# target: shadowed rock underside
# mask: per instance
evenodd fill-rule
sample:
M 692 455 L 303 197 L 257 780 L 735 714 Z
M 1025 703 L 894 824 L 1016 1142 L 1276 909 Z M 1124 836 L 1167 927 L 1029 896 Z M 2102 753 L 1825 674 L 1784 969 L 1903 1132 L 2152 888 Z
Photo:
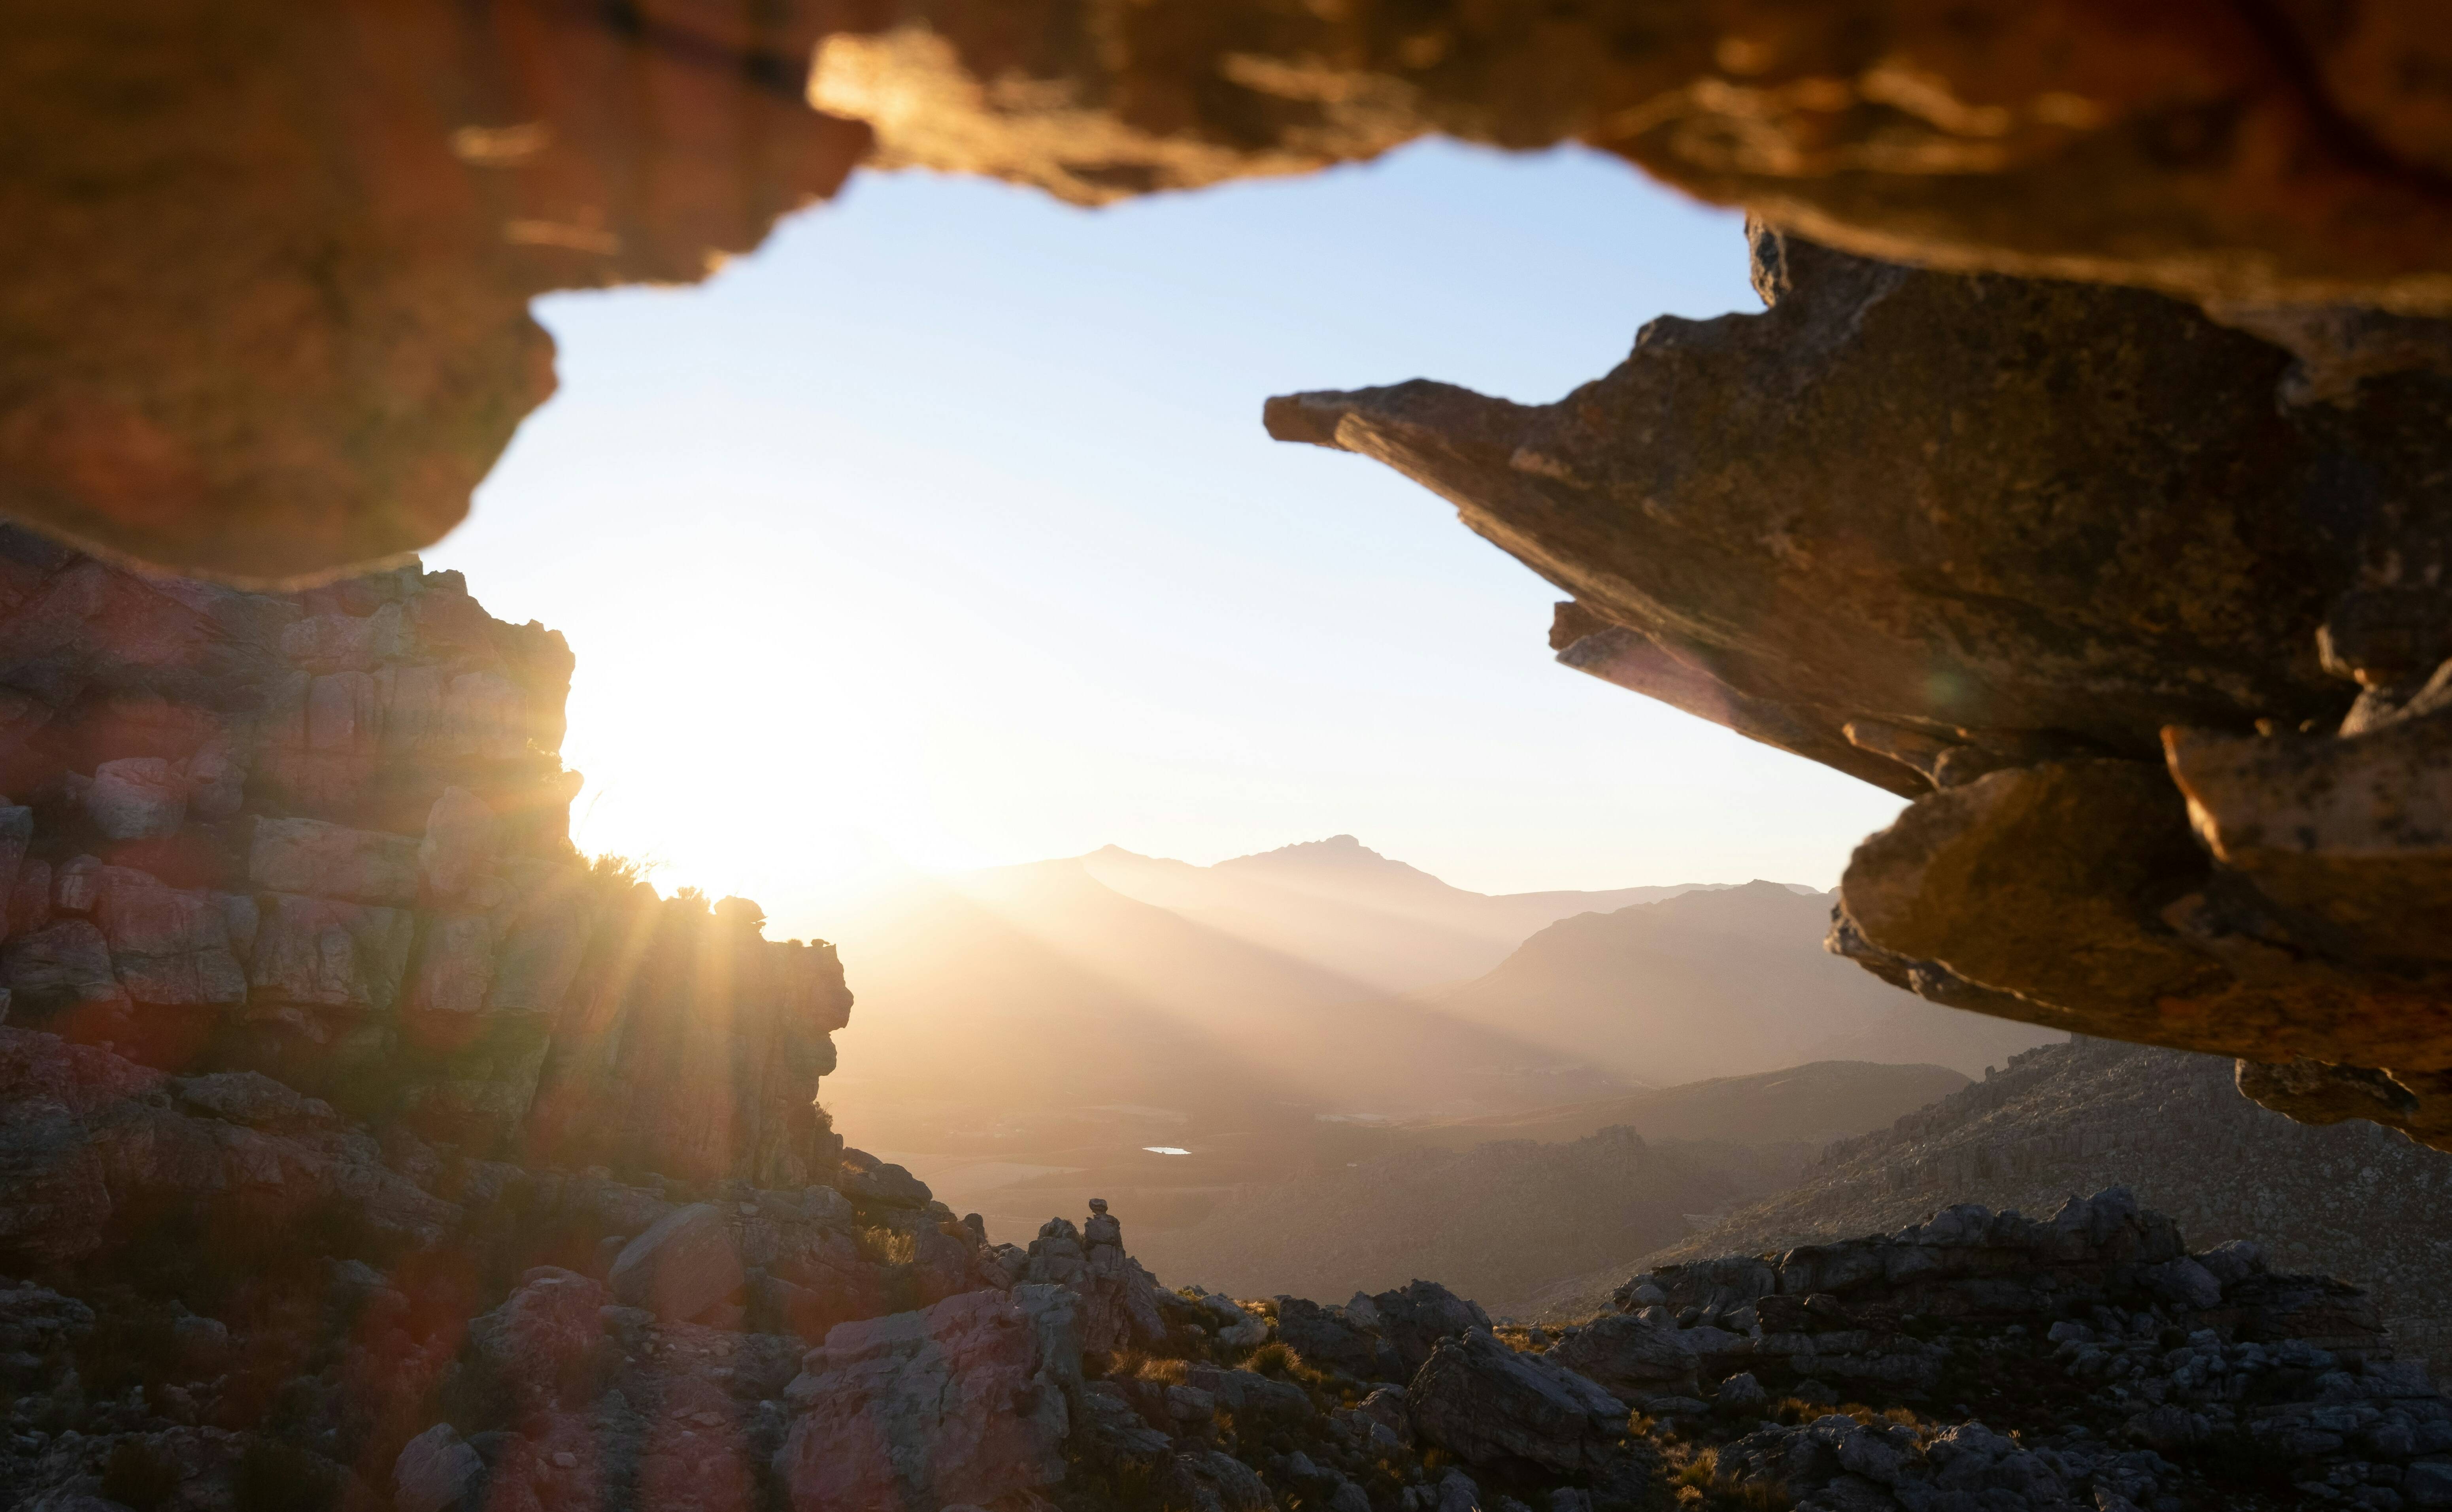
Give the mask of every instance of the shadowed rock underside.
M 2435 1144 L 2452 1143 L 2452 952 L 2440 925 L 2452 912 L 2452 639 L 2445 377 L 2414 369 L 2363 378 L 2335 401 L 2291 400 L 2310 363 L 2162 295 L 2093 285 L 1916 270 L 1857 259 L 1757 226 L 1753 252 L 1764 314 L 1651 322 L 1621 367 L 1552 405 L 1523 406 L 1429 383 L 1271 401 L 1272 433 L 1375 458 L 1442 494 L 1473 527 L 1571 593 L 1552 636 L 1563 661 L 1916 799 L 1895 824 L 1861 846 L 1846 875 L 1830 947 L 1933 1000 L 2072 1031 L 2236 1055 L 2250 1095 L 2303 1117 L 2374 1117 Z

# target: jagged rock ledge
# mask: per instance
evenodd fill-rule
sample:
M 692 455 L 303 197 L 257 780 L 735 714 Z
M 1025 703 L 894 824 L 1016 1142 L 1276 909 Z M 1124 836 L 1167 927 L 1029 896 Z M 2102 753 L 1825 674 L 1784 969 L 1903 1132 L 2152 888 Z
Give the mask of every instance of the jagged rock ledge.
M 2452 463 L 2452 379 L 2420 360 L 2343 370 L 2321 343 L 2286 350 L 2184 303 L 2129 289 L 1914 269 L 1841 254 L 1757 225 L 1752 250 L 1764 314 L 1651 322 L 1621 366 L 1552 405 L 1524 406 L 1432 383 L 1271 400 L 1272 434 L 1374 457 L 1455 502 L 1467 524 L 1572 593 L 1552 634 L 1561 661 L 1915 799 L 1895 825 L 1860 846 L 1845 877 L 1830 947 L 1932 1000 L 2051 1027 L 2239 1057 L 2243 1090 L 2294 1117 L 2369 1118 L 2452 1149 L 2452 954 L 2440 925 L 2452 906 L 2452 804 L 2441 783 L 2452 723 L 2452 520 L 2436 481 Z

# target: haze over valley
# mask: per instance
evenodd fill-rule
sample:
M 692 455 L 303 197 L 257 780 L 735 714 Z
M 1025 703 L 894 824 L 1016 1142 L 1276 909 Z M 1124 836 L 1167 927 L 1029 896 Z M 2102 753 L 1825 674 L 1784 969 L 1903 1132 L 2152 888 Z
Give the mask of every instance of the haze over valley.
M 1490 1122 L 1489 1138 L 1576 1139 L 1618 1121 L 1643 1127 L 1678 1100 L 1660 1090 L 1719 1078 L 1709 1118 L 1657 1124 L 1657 1136 L 1781 1148 L 1874 1128 L 2055 1034 L 1926 1004 L 1821 949 L 1831 898 L 1802 884 L 1691 882 L 1494 895 L 1468 892 L 1339 835 L 1201 867 L 1106 847 L 1082 856 L 934 879 L 893 892 L 834 930 L 859 1006 L 840 1039 L 845 1070 L 827 1084 L 834 1115 L 1001 1232 L 1026 1237 L 1048 1214 L 1094 1192 L 1131 1202 L 1144 1232 L 1196 1222 L 1236 1193 L 1348 1166 Z M 1835 1120 L 1801 1114 L 1804 1083 L 1763 1083 L 1750 1100 L 1733 1095 L 1746 1080 L 1809 1062 L 1844 1062 Z

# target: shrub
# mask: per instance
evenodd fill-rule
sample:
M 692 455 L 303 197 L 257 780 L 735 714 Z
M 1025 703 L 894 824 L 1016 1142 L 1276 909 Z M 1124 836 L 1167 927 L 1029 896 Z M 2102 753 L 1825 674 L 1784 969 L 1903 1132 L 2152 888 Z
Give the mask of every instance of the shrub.
M 1281 1340 L 1271 1340 L 1256 1348 L 1245 1363 L 1245 1368 L 1276 1379 L 1285 1379 L 1303 1369 L 1305 1363 L 1297 1351 Z
M 883 1227 L 862 1227 L 856 1229 L 856 1241 L 860 1254 L 871 1262 L 881 1265 L 909 1265 L 916 1259 L 916 1238 L 911 1234 Z
M 1717 1450 L 1712 1447 L 1704 1447 L 1679 1468 L 1674 1478 L 1676 1483 L 1682 1486 L 1709 1488 L 1712 1483 L 1716 1473 Z

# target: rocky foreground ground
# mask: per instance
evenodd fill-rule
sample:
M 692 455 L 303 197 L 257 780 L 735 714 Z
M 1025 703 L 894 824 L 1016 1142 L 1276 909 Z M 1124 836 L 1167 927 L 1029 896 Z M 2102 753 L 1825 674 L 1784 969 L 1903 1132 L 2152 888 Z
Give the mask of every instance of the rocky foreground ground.
M 2259 1107 L 2238 1094 L 2230 1061 L 2184 1051 L 2085 1038 L 2019 1054 L 1993 1075 L 1880 1129 L 1829 1145 L 1801 1179 L 1668 1247 L 1552 1289 L 1535 1315 L 1578 1318 L 1605 1306 L 1629 1270 L 1739 1251 L 1780 1250 L 1822 1236 L 1894 1230 L 1954 1200 L 2047 1211 L 2066 1193 L 2126 1185 L 2146 1205 L 2173 1216 L 2198 1243 L 2256 1240 L 2279 1268 L 2341 1276 L 2369 1290 L 2403 1355 L 2426 1359 L 2439 1373 L 2452 1366 L 2452 1229 L 2442 1217 L 2452 1195 L 2452 1161 L 2368 1122 L 2310 1127 Z
M 1484 1310 L 1426 1281 L 1335 1306 L 1166 1290 L 1127 1256 L 1115 1214 L 1051 1220 L 1026 1248 L 987 1244 L 904 1169 L 846 1149 L 830 1180 L 795 1189 L 523 1166 L 383 1143 L 326 1106 L 255 1071 L 171 1077 L 36 1031 L 0 1030 L 0 1085 L 17 1120 L 64 1120 L 100 1180 L 99 1243 L 0 1288 L 1 1504 L 32 1512 L 571 1512 L 599 1508 L 904 1512 L 966 1506 L 1440 1512 L 1732 1506 L 1975 1512 L 2091 1505 L 2099 1512 L 2330 1503 L 2391 1510 L 2452 1505 L 2452 1412 L 2419 1364 L 2397 1360 L 2365 1293 L 2334 1281 L 2275 1273 L 2245 1241 L 2191 1255 L 2176 1225 L 2112 1189 L 2038 1221 L 1966 1206 L 1884 1237 L 1673 1267 L 1634 1277 L 1601 1318 L 1552 1330 L 1493 1326 Z M 56 1187 L 10 1182 L 16 1232 L 57 1213 Z

